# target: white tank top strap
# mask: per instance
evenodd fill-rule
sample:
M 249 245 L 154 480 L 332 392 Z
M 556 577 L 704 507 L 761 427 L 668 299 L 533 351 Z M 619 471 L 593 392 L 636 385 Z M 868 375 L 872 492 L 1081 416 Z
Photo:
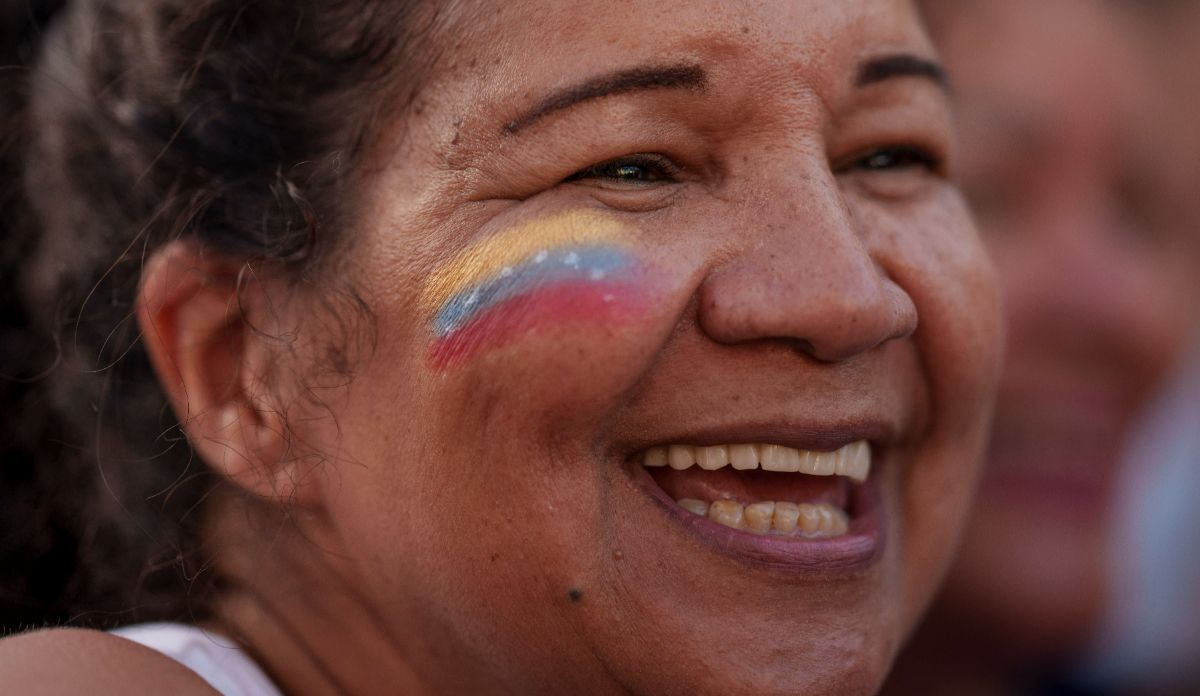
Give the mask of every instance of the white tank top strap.
M 116 635 L 151 648 L 175 660 L 193 671 L 224 696 L 282 696 L 282 694 L 262 669 L 233 641 L 227 637 L 186 624 L 176 623 L 150 623 L 124 627 L 110 632 Z

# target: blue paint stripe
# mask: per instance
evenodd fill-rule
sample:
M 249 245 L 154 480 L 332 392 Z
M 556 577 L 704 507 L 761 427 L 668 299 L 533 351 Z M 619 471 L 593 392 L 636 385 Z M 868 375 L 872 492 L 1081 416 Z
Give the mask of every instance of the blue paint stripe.
M 458 292 L 447 301 L 435 316 L 433 326 L 434 334 L 441 338 L 460 328 L 481 312 L 510 298 L 530 292 L 541 286 L 567 280 L 608 280 L 631 267 L 632 262 L 627 252 L 610 247 L 566 247 L 540 252 L 499 275 Z

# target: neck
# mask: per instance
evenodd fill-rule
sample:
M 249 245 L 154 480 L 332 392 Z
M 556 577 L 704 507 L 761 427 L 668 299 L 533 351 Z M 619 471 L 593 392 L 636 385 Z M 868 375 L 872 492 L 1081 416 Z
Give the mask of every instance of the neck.
M 214 528 L 208 538 L 223 541 L 217 560 L 222 586 L 215 603 L 215 626 L 241 642 L 282 691 L 293 694 L 376 693 L 426 694 L 435 692 L 416 672 L 402 640 L 390 633 L 354 588 L 363 586 L 349 581 L 349 563 L 337 557 L 337 548 L 319 517 L 301 511 L 293 515 L 266 509 L 259 503 L 228 499 L 214 505 Z

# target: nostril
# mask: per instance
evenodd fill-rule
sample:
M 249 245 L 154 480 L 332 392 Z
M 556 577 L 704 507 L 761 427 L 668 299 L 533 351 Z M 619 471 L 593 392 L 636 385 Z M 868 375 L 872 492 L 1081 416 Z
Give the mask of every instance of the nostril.
M 845 275 L 833 283 L 827 274 L 816 284 L 794 274 L 783 278 L 764 275 L 760 269 L 727 269 L 723 274 L 711 276 L 702 287 L 698 305 L 700 325 L 705 333 L 718 343 L 731 344 L 766 341 L 777 341 L 818 362 L 839 362 L 868 351 L 888 341 L 907 337 L 915 331 L 917 322 L 916 306 L 909 294 L 870 263 L 868 272 Z
M 812 347 L 811 357 L 824 362 L 839 362 L 870 351 L 883 344 L 910 336 L 915 332 L 917 325 L 917 310 L 912 298 L 894 282 L 885 279 L 880 285 L 879 292 L 871 300 L 853 304 L 843 304 L 839 313 L 832 315 L 826 324 L 814 324 L 813 333 L 807 340 Z

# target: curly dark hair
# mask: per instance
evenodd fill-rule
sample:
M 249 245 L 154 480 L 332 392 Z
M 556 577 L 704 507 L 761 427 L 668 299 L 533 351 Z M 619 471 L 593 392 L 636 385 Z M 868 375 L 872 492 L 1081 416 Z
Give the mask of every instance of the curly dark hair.
M 20 0 L 0 4 L 1 34 L 0 95 L 0 277 L 4 290 L 0 374 L 3 462 L 0 472 L 0 631 L 65 624 L 105 628 L 136 621 L 193 619 L 202 616 L 217 579 L 208 568 L 197 534 L 204 500 L 221 483 L 192 454 L 139 343 L 134 306 L 143 260 L 166 241 L 186 237 L 232 258 L 276 263 L 297 283 L 319 288 L 329 303 L 351 303 L 359 314 L 369 314 L 350 286 L 332 281 L 328 270 L 355 212 L 355 175 L 384 113 L 394 114 L 409 102 L 431 54 L 416 48 L 439 20 L 437 11 L 417 2 L 390 0 Z M 330 369 L 347 371 L 351 363 L 345 347 L 330 349 Z

